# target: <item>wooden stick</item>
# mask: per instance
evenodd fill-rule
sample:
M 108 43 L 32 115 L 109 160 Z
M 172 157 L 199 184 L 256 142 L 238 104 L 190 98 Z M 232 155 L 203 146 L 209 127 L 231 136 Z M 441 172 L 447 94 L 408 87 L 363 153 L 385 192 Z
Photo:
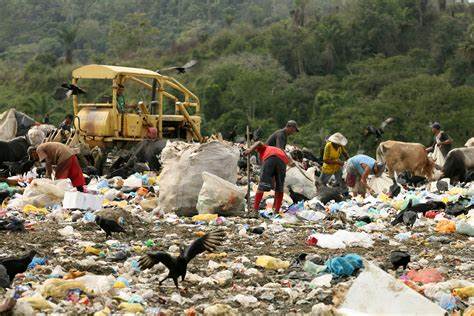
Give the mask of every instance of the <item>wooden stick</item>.
M 250 155 L 247 155 L 247 209 L 249 213 L 251 208 L 250 197 L 250 191 L 251 187 L 250 176 L 251 176 L 250 169 Z M 250 134 L 249 127 L 247 124 L 246 131 L 247 149 L 250 148 Z

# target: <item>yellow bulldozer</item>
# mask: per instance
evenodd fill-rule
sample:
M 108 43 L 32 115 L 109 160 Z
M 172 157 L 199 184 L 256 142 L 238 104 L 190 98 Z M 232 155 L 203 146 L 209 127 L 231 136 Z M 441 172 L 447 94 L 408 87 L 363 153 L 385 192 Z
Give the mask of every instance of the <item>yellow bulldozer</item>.
M 193 93 L 172 77 L 162 75 L 157 72 L 145 69 L 116 66 L 91 64 L 75 69 L 72 73 L 72 84 L 77 86 L 85 84 L 92 88 L 100 84 L 91 81 L 110 81 L 111 95 L 104 96 L 101 100 L 85 101 L 87 95 L 73 95 L 73 102 L 76 130 L 81 138 L 91 147 L 98 146 L 102 148 L 109 148 L 118 144 L 138 142 L 146 138 L 151 128 L 155 131 L 159 139 L 166 138 L 180 138 L 189 141 L 203 141 L 200 131 L 201 120 L 200 113 L 200 101 Z M 123 94 L 128 92 L 128 86 L 138 87 L 148 92 L 139 95 L 141 100 L 133 104 L 125 104 Z

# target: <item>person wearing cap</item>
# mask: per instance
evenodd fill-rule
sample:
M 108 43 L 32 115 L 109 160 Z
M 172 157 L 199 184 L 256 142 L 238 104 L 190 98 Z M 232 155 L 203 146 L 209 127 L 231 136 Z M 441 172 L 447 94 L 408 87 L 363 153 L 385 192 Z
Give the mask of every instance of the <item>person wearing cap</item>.
M 351 187 L 354 194 L 354 196 L 360 194 L 365 197 L 366 190 L 367 191 L 372 194 L 375 193 L 373 189 L 368 186 L 367 180 L 369 175 L 373 174 L 378 177 L 382 175 L 382 174 L 385 169 L 385 164 L 377 161 L 371 157 L 366 155 L 360 154 L 350 158 L 347 162 L 347 167 L 346 184 Z
M 30 147 L 28 150 L 28 154 L 33 161 L 46 161 L 46 177 L 51 177 L 54 165 L 55 177 L 57 179 L 64 179 L 68 178 L 71 180 L 72 184 L 77 190 L 82 192 L 84 191 L 85 181 L 81 167 L 76 156 L 76 152 L 68 146 L 58 142 L 47 142 L 35 147 Z
M 435 146 L 439 147 L 440 150 L 444 157 L 446 157 L 452 147 L 452 140 L 447 133 L 441 130 L 441 125 L 437 122 L 436 122 L 431 125 L 432 131 L 434 135 L 434 141 L 433 141 L 431 146 L 427 148 L 426 149 L 427 152 L 433 152 L 435 148 Z
M 320 177 L 322 184 L 327 185 L 330 178 L 334 175 L 337 185 L 343 185 L 344 183 L 342 176 L 342 169 L 344 162 L 340 160 L 340 156 L 343 155 L 347 161 L 349 156 L 345 148 L 347 144 L 347 139 L 340 133 L 335 133 L 328 138 L 324 149 L 323 160 L 323 164 Z
M 274 206 L 274 212 L 279 212 L 283 199 L 284 185 L 286 174 L 286 165 L 292 165 L 293 161 L 286 154 L 283 150 L 277 147 L 265 145 L 261 142 L 257 142 L 248 149 L 243 152 L 244 156 L 250 155 L 252 152 L 256 151 L 259 155 L 262 165 L 259 184 L 258 185 L 253 207 L 255 211 L 258 211 L 260 203 L 263 197 L 264 192 L 267 192 L 273 189 L 275 193 Z
M 294 134 L 299 131 L 297 124 L 294 120 L 289 120 L 286 125 L 285 128 L 275 131 L 268 139 L 267 138 L 266 145 L 280 148 L 280 149 L 285 150 L 287 142 L 287 137 Z

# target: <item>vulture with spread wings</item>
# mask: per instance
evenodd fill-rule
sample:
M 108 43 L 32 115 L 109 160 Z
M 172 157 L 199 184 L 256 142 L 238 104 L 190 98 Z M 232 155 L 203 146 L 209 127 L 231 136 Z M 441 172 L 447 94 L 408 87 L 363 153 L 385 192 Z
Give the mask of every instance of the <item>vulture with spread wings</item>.
M 223 242 L 225 235 L 224 231 L 213 231 L 197 239 L 184 251 L 181 249 L 179 256 L 175 257 L 165 252 L 158 252 L 150 253 L 140 258 L 139 263 L 140 267 L 142 270 L 150 268 L 161 262 L 166 266 L 169 271 L 168 275 L 158 283 L 160 285 L 167 279 L 172 278 L 177 289 L 178 287 L 178 278 L 180 277 L 183 282 L 186 275 L 188 263 L 199 254 L 205 251 L 213 252 L 217 247 L 217 246 Z

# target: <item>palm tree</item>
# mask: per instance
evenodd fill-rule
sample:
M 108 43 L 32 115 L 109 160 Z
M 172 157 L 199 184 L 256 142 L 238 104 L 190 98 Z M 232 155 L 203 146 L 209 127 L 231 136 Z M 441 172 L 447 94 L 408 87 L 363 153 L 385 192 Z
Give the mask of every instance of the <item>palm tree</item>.
M 75 47 L 75 43 L 78 33 L 78 27 L 74 25 L 65 25 L 60 28 L 57 31 L 59 39 L 63 46 L 64 50 L 65 63 L 68 64 L 72 64 L 74 45 Z

